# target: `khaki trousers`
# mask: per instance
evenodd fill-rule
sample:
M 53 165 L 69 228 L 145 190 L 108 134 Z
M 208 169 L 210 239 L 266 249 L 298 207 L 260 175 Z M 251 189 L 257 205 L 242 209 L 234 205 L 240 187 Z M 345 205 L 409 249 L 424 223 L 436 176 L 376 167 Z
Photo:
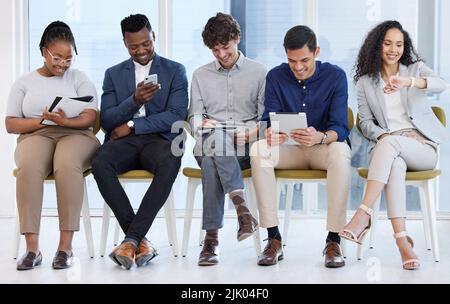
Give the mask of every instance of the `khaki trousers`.
M 414 138 L 398 135 L 391 135 L 380 140 L 372 151 L 370 157 L 370 162 L 368 174 L 368 180 L 377 181 L 386 185 L 384 189 L 387 206 L 387 214 L 390 219 L 395 218 L 406 218 L 406 191 L 405 176 L 407 171 L 418 171 L 434 169 L 437 163 L 437 153 L 433 143 L 420 142 Z
M 91 130 L 76 130 L 54 126 L 50 126 L 28 134 L 23 134 L 19 136 L 15 153 L 15 160 L 17 168 L 16 189 L 16 195 L 20 224 L 20 230 L 22 234 L 28 233 L 39 234 L 41 213 L 43 200 L 43 184 L 46 177 L 53 171 L 55 178 L 60 231 L 78 231 L 84 190 L 84 181 L 83 172 L 91 168 L 91 160 L 100 144 Z
M 276 181 L 274 169 L 304 169 L 327 170 L 327 196 L 328 200 L 327 221 L 327 230 L 331 232 L 338 232 L 343 228 L 346 223 L 346 215 L 350 178 L 350 167 L 351 151 L 347 143 L 336 142 L 328 145 L 316 145 L 312 147 L 308 147 L 296 145 L 283 145 L 275 147 L 269 147 L 265 139 L 263 139 L 253 144 L 250 152 L 251 160 L 253 182 L 255 187 L 258 204 L 260 223 L 261 227 L 266 228 L 274 227 L 279 225 L 277 200 Z

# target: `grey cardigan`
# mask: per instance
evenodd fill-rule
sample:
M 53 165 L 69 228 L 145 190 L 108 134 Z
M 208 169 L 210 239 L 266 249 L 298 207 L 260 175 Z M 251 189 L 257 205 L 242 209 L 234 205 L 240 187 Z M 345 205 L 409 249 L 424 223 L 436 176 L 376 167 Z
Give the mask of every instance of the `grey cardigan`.
M 407 111 L 407 113 L 416 129 L 433 142 L 439 144 L 449 140 L 450 136 L 446 129 L 440 122 L 434 114 L 427 98 L 426 93 L 442 93 L 447 87 L 446 82 L 436 74 L 422 62 L 418 62 L 408 66 L 400 65 L 399 75 L 408 77 L 425 78 L 427 81 L 427 88 L 421 90 L 414 88 L 401 88 L 401 100 Z M 368 151 L 371 152 L 378 140 L 377 138 L 383 134 L 392 132 L 388 127 L 386 110 L 383 93 L 383 86 L 381 80 L 377 83 L 367 75 L 359 79 L 356 85 L 357 92 L 358 110 L 360 118 L 360 126 L 363 134 L 369 141 Z

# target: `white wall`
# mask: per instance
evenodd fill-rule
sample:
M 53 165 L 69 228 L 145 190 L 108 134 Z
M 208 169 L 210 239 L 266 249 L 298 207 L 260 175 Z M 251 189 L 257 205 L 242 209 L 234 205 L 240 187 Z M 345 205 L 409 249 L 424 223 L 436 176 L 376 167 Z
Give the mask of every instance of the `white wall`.
M 14 215 L 15 201 L 15 181 L 11 174 L 14 167 L 14 163 L 13 152 L 15 144 L 15 136 L 7 135 L 4 124 L 4 120 L 6 108 L 6 104 L 10 88 L 13 82 L 14 73 L 13 56 L 14 43 L 13 34 L 13 19 L 12 8 L 14 0 L 2 0 L 0 3 L 0 43 L 1 46 L 0 51 L 0 152 L 0 217 Z

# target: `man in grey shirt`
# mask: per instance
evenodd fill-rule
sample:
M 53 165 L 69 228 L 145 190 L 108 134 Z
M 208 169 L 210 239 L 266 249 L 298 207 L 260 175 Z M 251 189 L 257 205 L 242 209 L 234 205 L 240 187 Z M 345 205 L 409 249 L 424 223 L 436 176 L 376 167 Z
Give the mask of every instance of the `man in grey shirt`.
M 253 234 L 258 229 L 258 222 L 250 213 L 244 202 L 244 185 L 241 170 L 250 168 L 249 143 L 258 136 L 258 123 L 264 110 L 264 100 L 265 78 L 267 71 L 265 66 L 247 58 L 237 49 L 240 41 L 240 26 L 232 16 L 219 12 L 215 17 L 210 18 L 206 25 L 202 34 L 205 45 L 211 49 L 216 60 L 197 69 L 193 75 L 191 91 L 191 100 L 189 112 L 189 120 L 196 143 L 194 154 L 202 170 L 203 200 L 203 229 L 207 231 L 203 248 L 199 258 L 198 265 L 203 266 L 214 265 L 218 263 L 218 229 L 223 227 L 224 205 L 224 196 L 228 193 L 237 211 L 239 227 L 237 234 L 238 241 L 242 241 Z

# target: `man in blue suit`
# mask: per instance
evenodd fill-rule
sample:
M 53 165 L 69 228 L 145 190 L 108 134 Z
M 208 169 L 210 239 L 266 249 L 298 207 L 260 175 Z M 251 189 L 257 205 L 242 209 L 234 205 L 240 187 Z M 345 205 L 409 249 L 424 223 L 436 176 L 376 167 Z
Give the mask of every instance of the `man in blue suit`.
M 121 23 L 124 41 L 131 58 L 108 69 L 105 74 L 101 104 L 101 126 L 106 132 L 105 143 L 98 151 L 93 161 L 92 170 L 102 196 L 113 211 L 125 234 L 125 240 L 109 256 L 115 263 L 129 270 L 135 262 L 138 267 L 146 265 L 151 259 L 157 255 L 156 250 L 145 237 L 159 211 L 168 197 L 181 165 L 181 151 L 172 151 L 170 147 L 181 148 L 171 144 L 180 133 L 171 133 L 172 125 L 178 121 L 184 121 L 187 115 L 188 97 L 188 83 L 184 66 L 157 55 L 154 49 L 155 35 L 146 16 L 138 14 L 125 18 Z M 133 169 L 146 169 L 154 174 L 153 180 L 142 201 L 136 215 L 126 194 L 120 184 L 117 176 Z M 144 79 L 150 74 L 157 74 L 159 84 L 144 84 Z

